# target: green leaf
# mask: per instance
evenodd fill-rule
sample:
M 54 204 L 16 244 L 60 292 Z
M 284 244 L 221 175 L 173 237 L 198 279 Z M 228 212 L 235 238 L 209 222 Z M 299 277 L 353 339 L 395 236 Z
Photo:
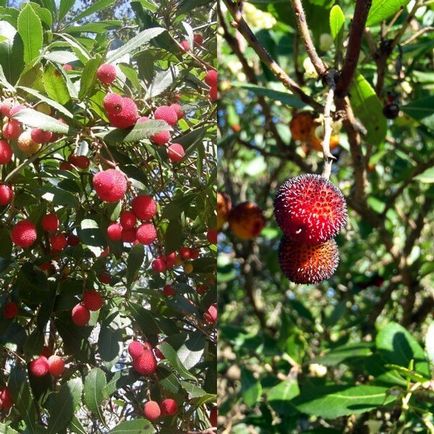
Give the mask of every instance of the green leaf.
M 166 31 L 164 28 L 158 27 L 153 27 L 155 28 L 150 28 L 143 31 L 136 36 L 129 40 L 127 43 L 111 53 L 110 57 L 107 59 L 107 63 L 111 63 L 136 49 L 140 47 L 144 44 L 148 42 L 162 33 Z
M 170 220 L 166 230 L 165 237 L 165 250 L 168 252 L 172 252 L 177 250 L 182 246 L 184 239 L 184 235 L 183 230 L 182 223 L 180 218 L 176 218 Z
M 425 349 L 429 359 L 434 366 L 434 321 L 432 321 L 426 333 L 425 338 Z
M 50 65 L 45 70 L 43 74 L 43 82 L 45 90 L 47 94 L 51 99 L 56 101 L 62 105 L 64 105 L 70 100 L 70 96 L 66 82 L 62 72 L 58 70 L 54 66 Z
M 24 46 L 24 60 L 27 65 L 39 56 L 41 50 L 43 45 L 43 31 L 41 21 L 31 5 L 27 4 L 19 14 L 17 24 L 17 29 L 22 39 Z
M 295 379 L 289 379 L 284 381 L 283 381 L 270 389 L 267 393 L 267 400 L 275 411 L 284 415 L 288 408 L 289 402 L 297 396 L 298 396 L 300 392 L 297 380 Z
M 400 9 L 405 7 L 409 2 L 409 0 L 372 0 L 372 2 L 368 16 L 366 25 L 367 27 L 375 25 L 388 18 L 395 14 Z
M 165 357 L 165 358 L 173 368 L 177 371 L 179 375 L 187 379 L 191 380 L 196 381 L 196 377 L 190 373 L 186 367 L 182 363 L 173 347 L 166 342 L 164 342 L 158 347 Z
M 395 322 L 391 322 L 380 328 L 376 338 L 376 346 L 382 357 L 386 362 L 409 368 L 412 361 L 414 361 L 414 370 L 428 379 L 430 378 L 430 368 L 424 352 L 422 348 L 419 344 L 404 327 Z
M 371 344 L 367 343 L 353 343 L 337 347 L 327 352 L 326 354 L 315 359 L 315 362 L 329 366 L 335 366 L 349 359 L 368 357 L 372 354 Z
M 89 7 L 82 12 L 78 14 L 74 17 L 73 22 L 82 20 L 84 18 L 94 13 L 104 9 L 112 5 L 115 1 L 116 0 L 100 0 L 95 2 Z
M 136 304 L 130 303 L 129 306 L 130 311 L 135 321 L 140 328 L 143 334 L 147 337 L 152 335 L 156 335 L 160 333 L 160 330 L 158 326 L 152 313 L 148 310 L 141 306 Z
M 64 20 L 63 19 L 71 9 L 75 2 L 75 0 L 61 0 L 60 2 L 58 14 L 58 20 L 60 21 Z
M 13 117 L 28 126 L 58 133 L 65 134 L 69 133 L 69 127 L 65 124 L 52 117 L 33 109 L 27 108 L 21 110 L 16 114 Z
M 177 352 L 178 358 L 185 368 L 189 370 L 198 364 L 201 361 L 205 348 L 206 339 L 201 331 L 197 331 L 187 336 L 189 337 L 187 339 L 180 347 Z
M 100 368 L 93 368 L 86 377 L 84 387 L 84 403 L 93 414 L 97 415 L 100 420 L 104 422 L 104 418 L 100 407 L 102 403 L 106 397 L 104 391 L 107 382 L 105 374 Z
M 434 167 L 431 167 L 415 177 L 414 179 L 424 183 L 434 183 Z
M 358 74 L 354 80 L 350 88 L 350 98 L 355 114 L 361 121 L 367 131 L 366 137 L 365 135 L 363 140 L 374 146 L 381 144 L 385 138 L 387 131 L 387 121 L 383 114 L 383 108 L 382 104 L 374 90 L 366 79 L 362 75 Z
M 345 20 L 345 16 L 342 10 L 339 5 L 334 5 L 331 9 L 329 18 L 331 34 L 335 42 L 336 48 L 340 48 L 343 40 L 344 32 Z
M 388 388 L 384 387 L 366 385 L 348 386 L 330 386 L 304 385 L 301 389 L 301 395 L 292 402 L 300 412 L 328 419 L 334 419 L 348 415 L 364 413 L 389 404 L 395 401 L 397 397 L 388 394 Z
M 91 23 L 84 24 L 79 26 L 75 26 L 69 27 L 64 32 L 73 33 L 94 33 L 98 34 L 109 30 L 113 30 L 118 28 L 122 26 L 122 21 L 118 20 L 109 20 L 105 21 L 102 21 Z
M 85 98 L 88 94 L 94 87 L 96 82 L 96 74 L 97 70 L 101 63 L 101 59 L 99 55 L 97 57 L 88 61 L 84 67 L 81 78 L 80 83 L 79 99 L 81 100 Z
M 16 431 L 8 425 L 6 425 L 2 423 L 0 423 L 0 432 L 3 434 L 19 434 L 18 431 Z
M 248 90 L 257 96 L 263 96 L 268 98 L 274 101 L 279 101 L 288 106 L 296 108 L 303 108 L 305 105 L 305 103 L 295 96 L 289 92 L 279 91 L 260 86 L 249 84 L 234 82 L 236 83 L 232 83 L 232 86 Z
M 145 99 L 149 99 L 159 95 L 165 91 L 166 89 L 170 87 L 176 78 L 179 73 L 178 69 L 171 68 L 166 71 L 157 72 L 149 87 L 146 92 Z
M 80 228 L 78 232 L 80 239 L 85 245 L 90 246 L 99 247 L 105 244 L 105 236 L 103 232 L 96 221 L 91 219 L 83 219 L 80 224 Z
M 0 64 L 2 67 L 6 80 L 10 83 L 15 84 L 24 66 L 23 57 L 23 44 L 21 39 L 15 28 L 7 21 L 0 21 L 0 35 L 7 39 L 0 43 Z
M 62 385 L 58 393 L 50 395 L 50 399 L 49 410 L 50 416 L 47 431 L 50 434 L 56 434 L 62 432 L 70 423 L 74 414 L 75 410 L 80 403 L 83 389 L 81 378 L 75 378 Z
M 8 82 L 4 73 L 2 65 L 0 63 L 0 84 L 11 92 L 14 93 L 16 92 L 15 88 Z
M 131 288 L 132 285 L 137 279 L 139 271 L 144 259 L 144 246 L 140 244 L 136 244 L 131 250 L 128 257 L 127 264 L 127 271 L 126 275 L 127 279 L 127 288 Z
M 121 423 L 111 430 L 109 434 L 150 434 L 155 433 L 155 429 L 152 424 L 148 420 L 144 419 L 136 419 L 134 420 L 126 421 Z
M 78 418 L 74 415 L 70 423 L 69 427 L 72 432 L 78 434 L 87 434 L 87 432 L 83 426 L 82 425 Z
M 110 367 L 114 365 L 115 361 L 118 357 L 121 349 L 120 344 L 122 340 L 123 335 L 122 330 L 113 326 L 115 325 L 114 320 L 117 314 L 118 313 L 114 313 L 102 322 L 98 340 L 98 347 L 99 353 L 106 366 Z
M 413 118 L 419 121 L 426 126 L 432 130 L 434 130 L 434 96 L 429 96 L 411 102 L 401 108 L 404 113 Z
M 262 393 L 262 386 L 259 380 L 255 378 L 251 372 L 246 369 L 242 369 L 241 376 L 241 390 L 240 392 L 242 396 L 244 402 L 248 407 L 252 407 L 256 405 L 260 398 Z

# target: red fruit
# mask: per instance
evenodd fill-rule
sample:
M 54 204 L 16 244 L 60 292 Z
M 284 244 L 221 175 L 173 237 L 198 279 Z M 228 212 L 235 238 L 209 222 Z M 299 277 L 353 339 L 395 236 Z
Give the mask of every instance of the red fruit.
M 104 108 L 108 114 L 113 114 L 111 115 L 119 114 L 122 110 L 123 99 L 120 95 L 113 93 L 109 93 L 104 97 L 103 104 Z
M 63 359 L 61 357 L 54 355 L 53 355 L 48 358 L 48 372 L 54 377 L 59 377 L 63 375 L 65 367 L 65 363 Z
M 121 238 L 124 243 L 134 243 L 136 240 L 136 229 L 132 228 L 134 229 L 123 229 L 122 231 Z
M 153 143 L 157 145 L 162 146 L 168 143 L 171 139 L 171 135 L 169 131 L 162 131 L 160 132 L 155 134 L 150 137 L 150 139 Z
M 167 266 L 165 260 L 165 258 L 161 256 L 153 260 L 151 266 L 153 271 L 158 273 L 162 273 L 166 271 L 167 270 Z
M 87 325 L 90 319 L 90 313 L 88 309 L 80 303 L 79 302 L 72 310 L 72 320 L 75 325 L 79 326 L 83 326 Z
M 70 64 L 64 64 L 63 67 L 64 71 L 70 71 L 74 69 L 72 65 Z
M 180 43 L 180 44 L 182 48 L 182 50 L 186 52 L 190 50 L 190 44 L 188 40 L 182 40 Z
M 67 242 L 69 246 L 77 246 L 79 244 L 80 240 L 78 236 L 73 234 L 69 234 L 67 238 Z
M 218 423 L 218 411 L 217 407 L 214 407 L 210 410 L 210 414 L 209 418 L 210 422 L 213 427 L 217 427 Z
M 218 232 L 216 229 L 208 229 L 207 234 L 207 238 L 211 245 L 212 244 L 217 244 L 217 240 Z
M 47 358 L 44 356 L 39 356 L 38 358 L 34 360 L 30 363 L 29 368 L 31 374 L 36 377 L 40 377 L 44 376 L 48 373 L 49 367 Z
M 174 126 L 177 124 L 178 118 L 177 113 L 172 107 L 168 106 L 160 106 L 155 110 L 154 114 L 154 118 L 157 120 L 162 120 L 166 121 L 169 125 Z
M 8 411 L 12 406 L 13 404 L 11 393 L 7 387 L 0 389 L 0 410 Z
M 113 111 L 108 111 L 107 115 L 112 126 L 119 128 L 128 128 L 134 126 L 136 122 L 139 117 L 136 103 L 130 98 L 124 97 L 122 99 L 121 110 L 116 113 Z
M 123 229 L 132 229 L 136 225 L 137 219 L 135 214 L 131 211 L 122 211 L 120 215 L 120 223 Z
M 84 170 L 88 168 L 90 164 L 90 162 L 89 158 L 85 156 L 71 155 L 70 155 L 68 159 L 68 162 L 72 164 L 78 168 Z
M 176 414 L 178 410 L 177 402 L 173 399 L 166 399 L 162 401 L 160 405 L 162 414 L 164 416 L 172 416 Z
M 106 284 L 110 284 L 111 282 L 111 276 L 106 272 L 102 272 L 98 277 L 101 283 Z
M 16 303 L 12 302 L 9 302 L 4 305 L 3 313 L 3 317 L 8 320 L 14 319 L 17 316 L 18 312 L 18 307 Z
M 248 202 L 242 202 L 230 210 L 228 218 L 230 229 L 238 238 L 246 240 L 256 238 L 261 232 L 264 227 L 266 222 L 261 209 L 255 203 L 246 201 Z
M 8 122 L 3 125 L 3 129 L 2 130 L 3 136 L 5 139 L 12 140 L 16 139 L 20 136 L 22 132 L 22 128 L 21 124 L 17 121 L 11 118 Z
M 140 226 L 137 230 L 136 235 L 138 242 L 142 244 L 147 245 L 151 244 L 157 237 L 157 233 L 155 228 L 153 224 L 151 223 L 145 223 Z
M 209 98 L 211 102 L 214 102 L 218 100 L 218 91 L 217 87 L 211 87 L 209 91 Z
M 43 346 L 42 350 L 41 351 L 40 356 L 45 356 L 43 357 L 49 358 L 52 354 L 52 350 L 47 346 Z
M 181 247 L 179 251 L 179 253 L 181 257 L 183 260 L 187 260 L 191 258 L 191 249 L 187 247 Z
M 168 269 L 169 269 L 173 268 L 176 264 L 177 260 L 177 256 L 176 252 L 171 252 L 171 253 L 165 256 L 165 260 L 167 268 Z
M 42 217 L 41 223 L 43 230 L 47 232 L 55 232 L 58 230 L 59 224 L 59 220 L 56 214 L 55 213 L 51 213 L 46 215 Z
M 133 359 L 136 359 L 140 357 L 144 354 L 145 349 L 142 343 L 138 341 L 133 341 L 129 344 L 128 349 L 128 351 L 130 355 Z
M 12 228 L 11 235 L 12 242 L 17 245 L 23 248 L 28 248 L 36 241 L 37 237 L 36 227 L 30 220 L 26 219 L 19 222 Z
M 136 372 L 142 375 L 151 375 L 156 372 L 157 368 L 157 362 L 152 351 L 153 350 L 145 349 L 142 355 L 133 361 L 133 367 Z
M 139 123 L 143 123 L 148 121 L 150 119 L 146 116 L 142 116 L 140 117 L 139 117 L 136 123 L 136 124 Z
M 184 117 L 184 112 L 181 105 L 177 103 L 174 103 L 170 105 L 170 109 L 171 108 L 176 112 L 178 120 Z
M 108 85 L 110 84 L 116 79 L 117 75 L 116 67 L 114 65 L 110 64 L 103 64 L 97 69 L 97 73 L 96 73 L 98 80 L 104 84 Z
M 127 190 L 127 179 L 125 175 L 118 170 L 112 169 L 107 169 L 107 170 L 99 172 L 93 176 L 93 186 L 99 198 L 104 201 L 111 202 L 116 202 L 120 200 L 124 197 Z
M 63 234 L 58 234 L 56 235 L 52 235 L 49 240 L 50 241 L 50 245 L 53 252 L 60 252 L 64 250 L 68 243 L 65 235 Z
M 158 359 L 162 360 L 166 358 L 165 357 L 163 353 L 162 353 L 160 349 L 156 348 L 155 347 L 154 353 L 155 351 L 155 355 Z
M 131 203 L 131 207 L 133 212 L 137 218 L 144 221 L 148 221 L 152 219 L 156 215 L 157 211 L 157 204 L 151 196 L 147 195 L 139 195 L 134 198 Z
M 206 285 L 198 285 L 196 289 L 197 293 L 201 295 L 205 294 L 208 290 L 208 286 Z
M 202 34 L 200 33 L 194 33 L 193 38 L 195 45 L 199 45 L 199 46 L 203 44 L 204 39 Z
M 12 99 L 7 99 L 0 103 L 0 114 L 4 116 L 9 117 L 10 116 L 10 112 L 12 108 L 14 103 Z
M 53 134 L 53 133 L 49 131 L 45 131 L 38 128 L 31 130 L 31 137 L 33 141 L 34 142 L 38 144 L 42 144 L 50 142 L 52 138 Z
M 163 289 L 163 292 L 164 296 L 169 297 L 176 295 L 176 292 L 172 285 L 165 285 Z
M 177 143 L 173 143 L 175 144 L 170 145 L 167 149 L 168 158 L 173 162 L 176 163 L 180 161 L 184 158 L 185 154 L 185 153 L 184 149 L 182 145 Z
M 218 83 L 218 74 L 216 70 L 208 70 L 206 73 L 204 80 L 206 84 L 213 88 L 216 88 Z
M 110 240 L 114 241 L 118 241 L 122 239 L 122 230 L 123 230 L 122 226 L 118 223 L 113 223 L 107 227 L 107 235 Z M 135 239 L 135 235 L 134 233 L 134 237 Z
M 98 311 L 104 304 L 104 300 L 100 293 L 96 291 L 92 290 L 86 290 L 88 291 L 84 291 L 82 305 L 83 303 L 84 307 L 91 311 Z
M 336 242 L 332 239 L 324 243 L 313 245 L 302 243 L 298 241 L 291 241 L 287 238 L 283 236 L 279 248 L 279 260 L 282 271 L 288 279 L 295 283 L 306 284 L 313 283 L 317 283 L 329 278 L 334 274 L 339 262 L 339 254 Z
M 13 152 L 12 149 L 9 144 L 6 140 L 0 140 L 0 164 L 8 164 L 12 159 Z
M 9 204 L 12 200 L 14 196 L 13 189 L 9 186 L 4 184 L 0 184 L 0 206 L 5 206 Z
M 194 260 L 198 258 L 200 254 L 200 253 L 199 249 L 194 248 L 190 248 L 190 259 Z
M 151 343 L 149 342 L 144 342 L 143 345 L 144 349 L 147 350 L 153 350 L 153 347 Z
M 158 403 L 155 401 L 149 401 L 145 403 L 143 411 L 144 413 L 145 418 L 152 422 L 153 422 L 159 419 L 161 415 L 161 410 Z
M 74 169 L 74 166 L 68 162 L 64 161 L 60 163 L 59 168 L 60 170 L 69 171 L 70 171 Z
M 312 244 L 322 243 L 332 238 L 347 224 L 347 213 L 345 200 L 339 189 L 326 179 L 316 174 L 299 175 L 288 180 L 279 188 L 274 201 L 274 212 L 277 223 L 289 239 L 300 242 Z
M 217 308 L 216 304 L 212 304 L 214 305 L 209 306 L 208 310 L 204 313 L 203 317 L 205 321 L 211 324 L 215 324 L 217 320 L 218 314 Z

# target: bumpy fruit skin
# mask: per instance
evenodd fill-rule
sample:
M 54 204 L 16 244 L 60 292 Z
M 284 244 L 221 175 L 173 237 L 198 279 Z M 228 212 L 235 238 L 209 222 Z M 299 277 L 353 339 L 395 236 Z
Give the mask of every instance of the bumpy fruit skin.
M 106 272 L 104 272 L 98 275 L 98 279 L 99 279 L 101 283 L 106 284 L 110 284 L 112 279 L 111 280 L 111 276 Z
M 177 402 L 173 399 L 164 399 L 160 404 L 160 405 L 162 416 L 172 416 L 176 414 L 178 410 Z
M 345 200 L 339 189 L 326 179 L 317 174 L 307 174 L 288 179 L 279 189 L 274 200 L 274 212 L 276 220 L 286 236 L 292 240 L 312 244 L 321 243 L 332 238 L 347 224 L 347 213 Z
M 8 320 L 14 319 L 17 316 L 18 312 L 18 307 L 16 303 L 12 302 L 9 302 L 5 304 L 3 310 L 3 317 Z
M 204 80 L 206 84 L 207 84 L 211 87 L 217 87 L 218 81 L 218 72 L 215 70 L 208 70 L 206 73 Z
M 13 405 L 13 402 L 11 394 L 8 388 L 6 387 L 2 389 L 0 389 L 0 410 L 8 411 Z
M 48 372 L 54 377 L 60 377 L 63 375 L 65 367 L 65 363 L 63 359 L 60 357 L 56 355 L 51 355 L 48 359 Z
M 0 184 L 0 206 L 5 206 L 9 204 L 12 200 L 14 196 L 14 192 L 10 186 L 4 184 Z
M 11 235 L 12 242 L 22 248 L 27 248 L 31 246 L 36 241 L 37 237 L 36 227 L 30 220 L 26 219 L 19 222 L 12 228 Z
M 50 142 L 53 136 L 53 133 L 49 131 L 45 131 L 38 128 L 31 130 L 31 137 L 34 142 L 38 144 L 42 144 Z
M 97 77 L 100 82 L 106 85 L 108 85 L 115 81 L 117 74 L 116 68 L 114 65 L 110 64 L 102 64 L 97 70 Z
M 208 240 L 210 244 L 217 244 L 217 240 L 218 232 L 216 229 L 208 229 L 207 234 L 207 240 Z
M 122 110 L 122 106 L 123 100 L 122 96 L 119 95 L 114 93 L 109 93 L 104 97 L 103 104 L 104 108 L 107 113 L 111 113 L 112 115 L 117 114 L 119 114 Z
M 179 120 L 184 117 L 184 110 L 183 110 L 181 105 L 177 103 L 174 103 L 169 106 L 176 112 L 178 120 Z
M 175 296 L 176 294 L 176 292 L 172 285 L 165 285 L 163 289 L 163 292 L 164 296 L 168 297 Z
M 68 245 L 73 247 L 78 245 L 80 243 L 80 239 L 77 235 L 73 234 L 69 234 L 67 237 L 67 241 Z
M 12 108 L 14 104 L 14 101 L 11 99 L 7 99 L 0 103 L 0 114 L 4 116 L 9 117 L 10 115 L 10 111 Z
M 218 100 L 218 88 L 216 87 L 211 87 L 209 90 L 209 98 L 211 102 L 214 102 Z
M 11 119 L 6 123 L 4 124 L 2 130 L 3 136 L 5 139 L 12 140 L 16 139 L 20 136 L 22 132 L 22 128 L 21 124 L 17 121 L 13 119 Z
M 166 262 L 164 257 L 158 257 L 152 261 L 151 267 L 154 272 L 160 273 L 164 273 L 167 269 L 167 267 Z
M 136 225 L 137 219 L 135 214 L 131 211 L 126 210 L 121 212 L 120 217 L 120 223 L 122 227 L 123 228 L 128 229 L 132 229 Z
M 171 135 L 169 131 L 162 131 L 160 132 L 155 134 L 150 137 L 150 139 L 153 143 L 157 145 L 162 146 L 166 145 L 171 139 Z
M 90 319 L 90 313 L 88 309 L 80 303 L 79 303 L 72 309 L 72 313 L 71 314 L 73 323 L 76 325 L 81 327 L 87 325 Z
M 194 33 L 193 37 L 194 41 L 194 44 L 199 46 L 203 44 L 204 39 L 202 34 L 200 33 Z
M 127 190 L 127 180 L 124 174 L 118 170 L 112 169 L 108 169 L 98 173 L 94 175 L 93 180 L 93 186 L 99 198 L 104 201 L 111 202 L 116 202 L 120 200 L 124 197 Z
M 68 159 L 68 162 L 72 164 L 78 168 L 83 170 L 87 169 L 90 165 L 90 161 L 88 157 L 81 155 L 70 155 Z
M 121 238 L 124 243 L 134 243 L 136 240 L 136 229 L 132 228 L 130 229 L 122 229 L 122 231 Z
M 161 414 L 161 410 L 159 405 L 158 402 L 154 401 L 149 401 L 145 403 L 143 411 L 144 413 L 145 418 L 152 422 L 156 421 L 160 418 Z
M 217 322 L 218 314 L 217 308 L 216 304 L 214 304 L 210 306 L 209 307 L 203 316 L 205 321 L 210 324 L 214 324 Z
M 180 43 L 181 46 L 183 50 L 184 51 L 186 52 L 190 50 L 190 44 L 188 40 L 182 40 Z
M 20 134 L 18 138 L 17 143 L 18 148 L 27 156 L 33 155 L 34 154 L 40 150 L 41 146 L 41 144 L 37 143 L 35 143 L 32 139 L 30 130 L 27 130 Z
M 167 268 L 168 269 L 170 269 L 176 266 L 177 259 L 177 255 L 176 252 L 171 252 L 165 256 L 165 260 Z
M 93 311 L 98 311 L 104 304 L 104 300 L 100 293 L 96 291 L 92 290 L 88 290 L 83 292 L 83 304 L 88 310 Z
M 151 223 L 146 223 L 142 225 L 137 229 L 136 233 L 137 241 L 142 244 L 144 245 L 148 245 L 155 241 L 157 237 L 157 233 L 155 228 L 153 224 Z
M 243 202 L 232 209 L 228 218 L 231 231 L 240 239 L 247 240 L 256 238 L 260 233 L 265 225 L 265 219 L 261 210 L 257 205 L 252 202 Z
M 55 232 L 58 230 L 59 225 L 59 221 L 58 217 L 55 213 L 51 213 L 43 216 L 41 223 L 43 230 L 50 233 Z
M 314 115 L 310 112 L 299 112 L 294 115 L 289 124 L 292 137 L 294 140 L 298 140 L 303 142 L 307 142 L 310 138 L 311 132 L 314 128 Z
M 145 350 L 145 349 L 142 343 L 138 341 L 133 341 L 129 344 L 128 349 L 128 351 L 130 355 L 133 359 L 137 359 L 142 356 Z
M 177 124 L 178 118 L 176 111 L 170 106 L 160 106 L 155 110 L 154 114 L 154 118 L 157 120 L 161 120 L 166 121 L 169 125 L 174 126 Z
M 49 367 L 47 358 L 45 356 L 41 356 L 34 360 L 30 363 L 29 368 L 31 374 L 36 377 L 42 377 L 46 375 L 48 373 Z
M 232 208 L 232 203 L 230 197 L 226 193 L 222 193 L 218 192 L 217 195 L 217 230 L 221 230 L 224 224 L 228 221 L 229 213 Z
M 218 423 L 218 411 L 217 407 L 213 407 L 210 412 L 210 414 L 209 418 L 210 422 L 213 427 L 217 427 Z
M 174 163 L 178 163 L 179 162 L 183 159 L 185 155 L 185 151 L 182 145 L 177 143 L 175 143 L 170 145 L 167 149 L 168 158 Z
M 330 278 L 334 274 L 339 262 L 339 254 L 336 242 L 332 239 L 323 243 L 312 245 L 298 242 L 290 241 L 287 237 L 283 237 L 279 247 L 279 261 L 282 271 L 290 281 L 300 284 L 308 284 L 317 283 Z
M 194 268 L 193 264 L 189 263 L 187 263 L 183 265 L 184 272 L 187 274 L 191 274 L 193 272 Z
M 143 221 L 149 221 L 156 215 L 157 211 L 157 204 L 151 196 L 147 195 L 139 195 L 134 198 L 131 203 L 131 207 L 133 212 L 137 218 Z
M 115 241 L 120 241 L 122 238 L 122 230 L 123 230 L 122 226 L 118 223 L 113 223 L 107 227 L 107 235 L 110 240 Z
M 51 248 L 53 252 L 60 252 L 64 250 L 68 243 L 67 240 L 66 236 L 63 234 L 57 234 L 56 235 L 52 235 L 49 239 Z
M 142 375 L 151 375 L 155 373 L 157 369 L 157 362 L 153 353 L 152 350 L 145 349 L 142 355 L 133 361 L 133 367 L 136 372 Z
M 0 164 L 8 164 L 12 159 L 13 152 L 11 147 L 7 141 L 5 140 L 0 140 Z
M 134 126 L 136 122 L 139 117 L 136 103 L 131 99 L 127 97 L 121 97 L 115 94 L 108 94 L 104 99 L 103 104 L 104 106 L 111 125 L 117 128 L 128 128 Z

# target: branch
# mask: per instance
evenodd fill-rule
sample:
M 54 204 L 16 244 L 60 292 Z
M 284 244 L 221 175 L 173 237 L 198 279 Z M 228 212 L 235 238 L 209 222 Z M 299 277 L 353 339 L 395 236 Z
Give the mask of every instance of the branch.
M 299 96 L 301 100 L 318 111 L 323 111 L 324 107 L 304 92 L 296 82 L 289 77 L 286 73 L 275 61 L 258 40 L 250 28 L 241 15 L 241 14 L 236 3 L 231 0 L 224 0 L 227 7 L 234 20 L 232 24 L 244 37 L 248 43 L 255 51 L 260 58 L 268 67 L 278 80 L 288 89 Z
M 317 53 L 311 37 L 301 0 L 291 0 L 292 5 L 295 15 L 296 22 L 298 30 L 303 41 L 305 48 L 310 59 L 317 73 L 320 78 L 324 76 L 327 71 L 327 67 Z
M 332 133 L 332 125 L 331 108 L 333 103 L 334 97 L 334 85 L 329 90 L 327 95 L 325 107 L 324 112 L 324 137 L 322 141 L 322 146 L 324 162 L 324 166 L 322 176 L 326 179 L 330 179 L 331 170 L 333 161 L 335 158 L 330 151 L 330 141 Z
M 371 4 L 371 0 L 357 0 L 350 32 L 348 45 L 344 62 L 340 77 L 337 84 L 336 91 L 337 98 L 342 98 L 346 96 L 349 87 L 355 72 L 360 53 L 363 33 Z

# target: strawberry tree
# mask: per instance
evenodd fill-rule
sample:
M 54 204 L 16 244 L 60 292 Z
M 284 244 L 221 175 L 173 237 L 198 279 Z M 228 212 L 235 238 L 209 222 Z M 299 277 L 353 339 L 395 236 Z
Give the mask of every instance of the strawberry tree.
M 126 2 L 110 19 L 103 13 L 117 4 L 112 0 L 100 0 L 84 6 L 84 2 L 42 0 L 11 7 L 0 1 L 0 286 L 0 432 L 38 433 L 167 433 L 212 431 L 216 418 L 215 403 L 216 383 L 215 324 L 217 319 L 215 281 L 216 232 L 215 203 L 215 116 L 216 84 L 209 85 L 209 77 L 215 76 L 213 10 L 196 2 Z

